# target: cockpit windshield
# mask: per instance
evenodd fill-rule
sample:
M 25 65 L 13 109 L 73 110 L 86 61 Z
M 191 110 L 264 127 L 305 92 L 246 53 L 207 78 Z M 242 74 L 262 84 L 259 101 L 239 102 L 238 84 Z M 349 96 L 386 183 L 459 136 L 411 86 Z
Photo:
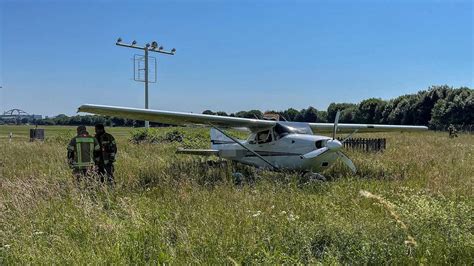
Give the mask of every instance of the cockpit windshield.
M 280 130 L 282 130 L 286 131 L 292 134 L 313 134 L 312 130 L 311 129 L 308 124 L 309 123 L 295 122 L 285 122 L 281 121 L 274 127 L 277 128 L 277 127 L 284 128 Z
M 289 127 L 281 125 L 282 124 L 277 123 L 275 127 L 274 126 L 275 137 L 276 139 L 280 139 L 284 137 L 289 134 L 294 133 Z
M 278 123 L 270 130 L 266 130 L 251 134 L 248 139 L 250 144 L 255 144 L 270 143 L 270 142 L 279 140 L 290 134 L 308 134 L 304 129 L 290 126 L 284 124 Z

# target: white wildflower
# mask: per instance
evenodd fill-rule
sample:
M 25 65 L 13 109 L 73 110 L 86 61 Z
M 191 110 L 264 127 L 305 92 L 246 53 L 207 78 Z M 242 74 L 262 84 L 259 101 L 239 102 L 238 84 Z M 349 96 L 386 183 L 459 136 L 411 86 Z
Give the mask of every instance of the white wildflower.
M 295 221 L 296 220 L 294 215 L 291 213 L 290 212 L 288 219 L 287 217 L 288 221 Z

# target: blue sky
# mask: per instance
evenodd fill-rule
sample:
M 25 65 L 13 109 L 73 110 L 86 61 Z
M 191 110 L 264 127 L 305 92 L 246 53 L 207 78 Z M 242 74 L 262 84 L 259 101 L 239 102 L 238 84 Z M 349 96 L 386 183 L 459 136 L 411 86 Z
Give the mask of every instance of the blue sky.
M 53 115 L 61 113 L 74 114 L 79 105 L 86 103 L 140 107 L 144 105 L 143 83 L 134 82 L 132 58 L 137 51 L 115 46 L 115 41 L 119 36 L 126 41 L 138 40 L 138 44 L 156 40 L 168 49 L 175 47 L 177 51 L 175 56 L 156 55 L 158 60 L 158 83 L 150 85 L 150 108 L 157 109 L 199 112 L 208 109 L 230 112 L 252 109 L 267 109 L 305 108 L 311 106 L 325 110 L 330 102 L 356 102 L 369 97 L 390 98 L 424 89 L 432 85 L 473 86 L 473 5 L 471 1 L 79 1 L 48 1 L 0 0 L 0 52 L 1 72 L 0 112 L 15 107 L 31 113 Z

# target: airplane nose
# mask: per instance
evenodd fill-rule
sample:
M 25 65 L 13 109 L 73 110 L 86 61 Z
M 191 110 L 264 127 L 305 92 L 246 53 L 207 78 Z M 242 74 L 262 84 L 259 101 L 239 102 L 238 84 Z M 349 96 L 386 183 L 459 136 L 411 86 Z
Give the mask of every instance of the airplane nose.
M 333 140 L 328 140 L 326 146 L 327 147 L 331 150 L 333 151 L 337 151 L 341 149 L 343 146 L 343 145 L 339 140 L 335 139 Z

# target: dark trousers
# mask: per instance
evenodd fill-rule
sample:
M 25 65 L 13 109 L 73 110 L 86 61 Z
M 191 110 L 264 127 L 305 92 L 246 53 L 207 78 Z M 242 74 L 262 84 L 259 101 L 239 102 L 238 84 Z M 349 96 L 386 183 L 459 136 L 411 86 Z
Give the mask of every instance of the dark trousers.
M 114 183 L 114 168 L 113 164 L 99 164 L 98 167 L 98 172 L 100 176 L 100 181 L 104 183 L 105 182 L 106 182 L 113 185 Z
M 91 177 L 95 174 L 94 171 L 95 170 L 91 167 L 92 168 L 79 169 L 75 168 L 74 170 L 73 168 L 73 174 L 77 182 L 79 182 L 85 178 L 89 179 Z

